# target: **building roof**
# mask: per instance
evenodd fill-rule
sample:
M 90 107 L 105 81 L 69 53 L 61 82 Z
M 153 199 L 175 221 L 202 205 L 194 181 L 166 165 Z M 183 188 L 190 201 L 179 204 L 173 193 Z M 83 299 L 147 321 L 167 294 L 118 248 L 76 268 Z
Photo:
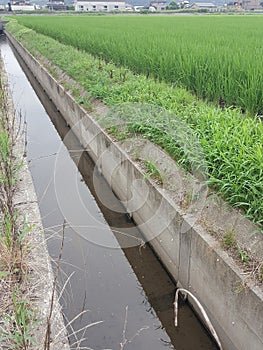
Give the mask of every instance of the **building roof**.
M 195 5 L 195 6 L 202 7 L 215 7 L 217 6 L 213 3 L 209 2 L 195 2 L 197 3 L 193 3 L 191 6 L 191 7 Z

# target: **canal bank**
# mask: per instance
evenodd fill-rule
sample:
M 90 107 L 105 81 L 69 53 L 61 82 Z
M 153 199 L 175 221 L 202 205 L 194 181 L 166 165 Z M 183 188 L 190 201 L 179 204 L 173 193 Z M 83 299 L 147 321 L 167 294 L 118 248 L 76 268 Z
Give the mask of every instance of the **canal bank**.
M 107 152 L 112 158 L 107 157 L 106 162 L 102 162 L 99 167 L 106 178 L 108 173 L 112 175 L 107 179 L 112 185 L 116 194 L 124 201 L 131 196 L 130 190 L 136 190 L 132 194 L 133 198 L 138 198 L 139 203 L 144 203 L 145 198 L 141 198 L 142 194 L 149 193 L 147 202 L 136 211 L 128 210 L 139 225 L 159 256 L 175 279 L 184 287 L 190 289 L 206 307 L 220 337 L 226 349 L 247 349 L 252 343 L 255 349 L 260 349 L 262 345 L 262 291 L 260 287 L 248 287 L 242 272 L 219 246 L 216 240 L 207 233 L 202 226 L 196 224 L 187 231 L 181 232 L 181 223 L 185 222 L 186 226 L 188 218 L 184 216 L 180 208 L 172 203 L 171 199 L 159 191 L 154 184 L 149 181 L 140 181 L 143 187 L 137 188 L 131 185 L 139 179 L 145 180 L 145 177 L 138 168 L 116 144 L 111 140 L 91 117 L 80 107 L 74 104 L 73 100 L 57 82 L 18 44 L 14 42 L 18 50 L 67 121 L 70 126 L 78 125 L 74 130 L 84 147 L 88 146 L 95 163 L 102 154 Z M 148 220 L 152 215 L 152 210 L 155 206 L 163 211 L 158 213 L 162 220 L 167 220 L 167 226 L 165 230 L 157 232 L 152 241 L 152 233 L 156 231 L 156 221 Z M 113 172 L 112 164 L 118 164 L 118 171 Z M 169 216 L 172 211 L 177 213 L 172 217 L 177 219 L 171 221 Z M 259 239 L 257 247 L 261 244 Z

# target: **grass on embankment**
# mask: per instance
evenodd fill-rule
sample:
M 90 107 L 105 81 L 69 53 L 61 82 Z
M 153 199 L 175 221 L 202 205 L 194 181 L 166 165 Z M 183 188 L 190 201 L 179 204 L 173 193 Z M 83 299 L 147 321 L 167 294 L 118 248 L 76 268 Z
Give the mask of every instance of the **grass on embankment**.
M 21 349 L 26 350 L 33 341 L 34 328 L 37 323 L 35 312 L 29 297 L 28 275 L 28 263 L 29 253 L 27 236 L 31 229 L 19 211 L 15 204 L 15 196 L 17 188 L 19 173 L 23 164 L 22 157 L 17 157 L 17 145 L 20 135 L 20 131 L 15 120 L 15 115 L 11 113 L 5 86 L 1 77 L 0 82 L 0 345 L 5 349 Z M 2 74 L 1 61 L 0 63 L 0 73 Z
M 92 96 L 100 99 L 107 105 L 114 105 L 126 102 L 136 102 L 157 105 L 172 112 L 189 125 L 199 140 L 206 158 L 209 181 L 209 185 L 215 189 L 230 203 L 235 207 L 242 209 L 247 217 L 263 227 L 263 204 L 262 200 L 263 186 L 263 126 L 259 118 L 251 118 L 234 109 L 221 109 L 198 100 L 184 89 L 174 88 L 165 83 L 160 83 L 143 75 L 135 75 L 126 68 L 118 67 L 111 63 L 107 63 L 73 47 L 64 45 L 51 38 L 37 33 L 14 22 L 10 22 L 7 27 L 14 35 L 20 41 L 37 57 L 39 52 L 77 81 Z M 142 115 L 138 118 L 130 118 L 128 122 L 132 130 L 138 131 L 161 146 L 181 164 L 187 163 L 184 154 L 178 150 L 178 145 L 171 135 L 163 132 L 168 124 L 170 129 L 177 128 L 176 124 L 169 114 L 162 113 L 159 117 L 148 114 Z M 85 104 L 90 101 L 81 101 Z

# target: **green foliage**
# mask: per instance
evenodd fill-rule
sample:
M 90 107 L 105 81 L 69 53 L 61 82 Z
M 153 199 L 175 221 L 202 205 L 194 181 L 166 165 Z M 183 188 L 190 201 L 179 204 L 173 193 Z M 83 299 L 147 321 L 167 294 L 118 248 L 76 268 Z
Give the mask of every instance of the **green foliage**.
M 244 250 L 238 245 L 238 253 L 241 260 L 244 264 L 248 266 L 249 264 L 249 257 L 248 253 Z
M 178 126 L 175 115 L 187 123 L 202 146 L 208 170 L 209 184 L 232 205 L 243 210 L 246 216 L 263 226 L 263 203 L 262 199 L 263 187 L 263 123 L 257 118 L 252 118 L 233 108 L 221 109 L 198 100 L 184 89 L 172 86 L 164 82 L 160 82 L 153 78 L 133 73 L 126 68 L 117 66 L 107 60 L 106 62 L 99 58 L 95 58 L 83 51 L 77 50 L 71 46 L 61 44 L 47 36 L 43 36 L 32 31 L 24 32 L 23 36 L 19 35 L 24 27 L 14 23 L 9 23 L 6 27 L 19 37 L 29 50 L 33 52 L 38 51 L 74 79 L 91 95 L 102 100 L 106 104 L 111 106 L 131 102 L 155 105 L 172 112 L 153 115 L 149 113 L 132 115 L 129 120 L 126 112 L 120 115 L 129 125 L 130 131 L 138 133 L 148 138 L 162 147 L 185 168 L 189 167 L 187 157 L 172 136 L 163 132 L 167 125 L 174 131 Z M 57 34 L 58 39 L 63 36 L 65 40 L 72 35 L 72 31 L 62 31 L 64 21 L 59 21 L 60 18 L 51 19 L 46 17 L 43 21 L 51 25 L 41 28 L 41 31 L 52 31 Z M 112 19 L 105 17 L 105 24 L 96 28 L 104 34 L 105 28 L 109 29 Z M 126 57 L 130 56 L 127 52 L 130 44 L 127 40 L 127 45 L 118 51 L 118 55 L 122 56 L 126 51 Z M 37 28 L 38 22 L 32 17 L 20 19 L 23 21 L 32 22 Z M 79 46 L 81 23 L 73 45 Z M 111 29 L 116 36 L 120 23 L 117 18 L 116 29 Z M 216 80 L 216 76 L 205 82 L 210 88 L 213 80 Z M 146 31 L 148 27 L 148 20 L 145 16 L 144 20 Z M 113 48 L 119 40 L 111 41 Z M 251 90 L 245 89 L 245 93 L 249 95 Z M 104 56 L 102 52 L 98 50 L 99 56 Z M 100 47 L 100 39 L 95 44 Z M 180 72 L 184 75 L 184 70 L 182 66 Z M 242 19 L 231 18 L 236 22 Z M 253 17 L 256 24 L 258 17 Z M 89 21 L 84 23 L 91 25 Z M 232 22 L 228 25 L 232 27 Z M 146 58 L 150 57 L 149 53 Z M 38 23 L 42 23 L 42 19 Z
M 18 290 L 13 290 L 12 295 L 12 313 L 4 315 L 5 323 L 10 325 L 8 328 L 11 330 L 9 331 L 0 330 L 0 342 L 3 344 L 8 344 L 8 349 L 21 349 L 25 350 L 29 349 L 29 346 L 35 343 L 35 339 L 32 335 L 35 328 L 40 321 L 36 319 L 36 312 L 32 310 L 30 300 L 24 299 Z
M 50 36 L 59 41 L 90 53 L 107 60 L 112 60 L 115 64 L 125 66 L 136 72 L 143 73 L 161 81 L 166 81 L 178 86 L 183 86 L 195 93 L 199 97 L 204 98 L 218 103 L 221 99 L 227 106 L 237 106 L 252 113 L 263 114 L 263 76 L 262 61 L 263 49 L 262 44 L 263 27 L 262 16 L 231 16 L 151 17 L 146 16 L 126 17 L 107 17 L 45 16 L 40 17 L 34 16 L 27 17 L 20 16 L 18 22 L 43 34 Z
M 223 242 L 223 247 L 226 249 L 230 249 L 235 247 L 236 245 L 236 241 L 235 232 L 233 230 L 229 230 L 231 231 L 228 231 L 224 234 L 222 244 Z
M 23 222 L 18 229 L 17 240 L 20 247 L 21 247 L 23 243 L 23 239 L 32 231 L 34 225 L 29 225 L 27 221 L 25 216 L 23 216 Z
M 143 161 L 147 171 L 147 173 L 150 177 L 162 183 L 162 177 L 157 167 L 154 163 L 149 160 Z
M 5 207 L 4 212 L 5 210 L 3 217 L 1 221 L 1 226 L 0 239 L 2 239 L 5 245 L 9 251 L 11 251 L 13 247 L 14 241 L 13 237 L 14 235 L 13 230 L 14 232 L 13 225 L 14 227 L 12 217 L 11 215 Z
M 173 1 L 172 0 L 166 8 L 168 10 L 176 10 L 180 7 L 179 6 L 176 2 Z
M 121 129 L 113 125 L 109 128 L 107 130 L 112 136 L 117 138 L 120 141 L 127 139 L 129 136 L 129 130 L 125 129 L 126 130 L 119 130 Z

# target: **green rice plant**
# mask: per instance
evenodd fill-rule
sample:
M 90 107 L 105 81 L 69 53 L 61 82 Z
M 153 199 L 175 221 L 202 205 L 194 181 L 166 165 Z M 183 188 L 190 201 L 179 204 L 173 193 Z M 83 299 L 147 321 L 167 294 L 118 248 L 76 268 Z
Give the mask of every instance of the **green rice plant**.
M 185 87 L 193 92 L 199 97 L 213 101 L 222 105 L 237 106 L 252 113 L 263 114 L 262 63 L 261 59 L 263 51 L 261 43 L 263 31 L 262 16 L 208 16 L 170 17 L 164 16 L 152 17 L 140 16 L 103 17 L 57 16 L 22 16 L 18 18 L 19 23 L 66 44 L 95 55 L 101 59 L 114 62 L 117 66 L 125 66 L 137 73 L 143 73 L 159 81 L 165 81 L 177 86 Z M 19 36 L 27 34 L 26 29 L 20 29 Z M 116 76 L 116 72 L 112 75 Z

